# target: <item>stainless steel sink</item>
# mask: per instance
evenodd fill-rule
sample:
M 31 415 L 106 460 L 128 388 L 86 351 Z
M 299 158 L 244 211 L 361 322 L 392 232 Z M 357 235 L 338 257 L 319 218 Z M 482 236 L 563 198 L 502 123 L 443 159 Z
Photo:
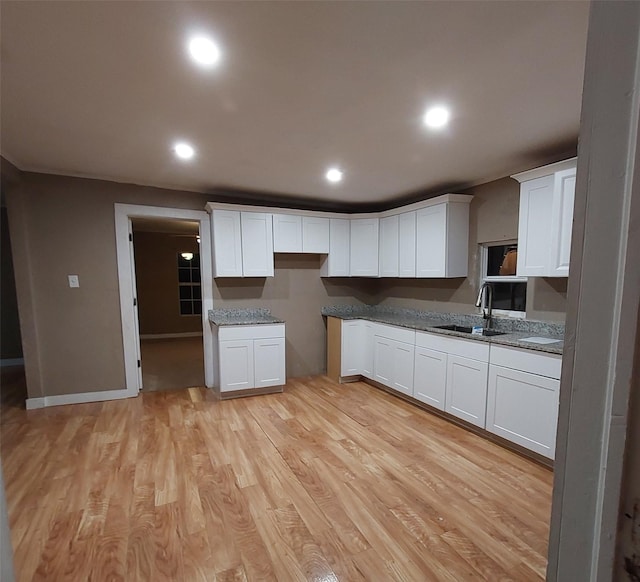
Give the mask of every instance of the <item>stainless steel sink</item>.
M 472 327 L 466 326 L 455 325 L 451 324 L 452 325 L 447 325 L 435 326 L 436 329 L 440 329 L 465 333 L 470 334 L 472 333 Z M 493 336 L 503 335 L 507 332 L 502 332 L 492 329 L 483 329 L 481 335 L 488 337 Z

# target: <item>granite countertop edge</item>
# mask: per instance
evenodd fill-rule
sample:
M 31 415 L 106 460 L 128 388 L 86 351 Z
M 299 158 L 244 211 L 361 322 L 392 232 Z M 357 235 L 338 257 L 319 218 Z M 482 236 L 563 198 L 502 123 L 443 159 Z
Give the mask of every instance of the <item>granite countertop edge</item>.
M 468 333 L 439 329 L 435 326 L 451 323 L 461 323 L 456 320 L 462 317 L 468 317 L 461 314 L 449 313 L 443 313 L 433 314 L 428 312 L 424 313 L 424 317 L 392 313 L 373 313 L 369 310 L 342 310 L 333 307 L 322 309 L 322 316 L 333 317 L 345 320 L 361 319 L 379 323 L 432 333 L 484 342 L 497 345 L 501 345 L 559 355 L 563 354 L 564 341 L 556 334 L 551 334 L 540 331 L 506 331 L 504 335 L 494 336 L 488 336 L 473 335 Z M 561 340 L 557 343 L 551 344 L 538 344 L 520 341 L 524 338 L 532 336 L 541 336 Z
M 211 324 L 221 327 L 226 326 L 254 325 L 271 324 L 282 324 L 286 321 L 270 314 L 270 310 L 263 308 L 247 308 L 243 309 L 235 308 L 219 309 L 209 310 L 208 314 L 208 318 Z

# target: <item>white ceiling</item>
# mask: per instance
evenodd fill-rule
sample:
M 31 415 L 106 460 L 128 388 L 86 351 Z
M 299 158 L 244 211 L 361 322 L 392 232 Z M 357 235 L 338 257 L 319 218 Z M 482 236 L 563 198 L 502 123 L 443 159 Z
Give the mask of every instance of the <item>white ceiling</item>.
M 23 170 L 74 175 L 205 192 L 225 188 L 275 193 L 340 203 L 377 204 L 420 192 L 437 193 L 452 187 L 481 183 L 558 158 L 575 150 L 578 133 L 588 13 L 587 2 L 484 2 L 466 2 L 15 2 L 1 1 L 1 86 L 2 155 Z M 224 51 L 221 66 L 211 72 L 199 69 L 188 60 L 185 45 L 191 32 L 213 34 Z M 444 131 L 430 134 L 420 123 L 426 105 L 445 101 L 452 109 L 451 125 Z M 173 158 L 170 145 L 180 137 L 195 144 L 197 159 L 183 164 Z M 322 174 L 331 163 L 346 170 L 340 185 L 328 185 Z

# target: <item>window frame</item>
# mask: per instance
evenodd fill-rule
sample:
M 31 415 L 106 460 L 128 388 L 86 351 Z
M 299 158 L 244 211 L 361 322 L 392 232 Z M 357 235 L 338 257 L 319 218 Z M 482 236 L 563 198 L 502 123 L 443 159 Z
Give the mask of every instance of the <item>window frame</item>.
M 181 270 L 180 260 L 184 252 L 191 252 L 193 251 L 177 251 L 176 256 L 177 262 L 176 267 L 176 271 L 178 287 L 178 315 L 181 317 L 202 317 L 202 281 L 198 282 L 180 282 L 180 268 Z M 180 287 L 200 287 L 200 299 L 193 299 L 193 292 L 191 293 L 192 299 L 181 299 L 180 294 Z M 201 305 L 201 313 L 195 313 L 185 314 L 181 312 L 181 306 L 183 302 L 190 302 L 193 312 L 194 302 L 199 301 Z M 190 271 L 194 270 L 191 266 L 197 257 L 198 269 L 200 273 L 200 277 L 202 277 L 202 271 L 199 251 L 192 253 L 193 257 L 190 262 Z
M 479 286 L 486 282 L 489 283 L 523 283 L 527 284 L 527 295 L 529 291 L 528 286 L 528 277 L 524 276 L 511 275 L 507 276 L 487 276 L 489 248 L 499 246 L 518 245 L 518 239 L 509 239 L 507 240 L 486 242 L 480 243 L 481 250 L 480 255 Z M 524 311 L 498 309 L 492 309 L 492 314 L 518 319 L 526 319 L 526 306 Z M 481 308 L 478 312 L 481 313 Z

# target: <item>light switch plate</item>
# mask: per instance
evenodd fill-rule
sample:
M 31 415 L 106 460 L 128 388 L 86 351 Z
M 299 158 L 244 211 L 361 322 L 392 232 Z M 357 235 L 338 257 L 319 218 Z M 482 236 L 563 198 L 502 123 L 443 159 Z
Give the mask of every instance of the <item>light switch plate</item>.
M 69 287 L 72 288 L 79 288 L 79 279 L 78 275 L 68 275 L 68 279 Z

